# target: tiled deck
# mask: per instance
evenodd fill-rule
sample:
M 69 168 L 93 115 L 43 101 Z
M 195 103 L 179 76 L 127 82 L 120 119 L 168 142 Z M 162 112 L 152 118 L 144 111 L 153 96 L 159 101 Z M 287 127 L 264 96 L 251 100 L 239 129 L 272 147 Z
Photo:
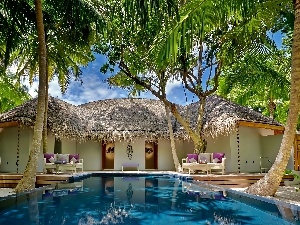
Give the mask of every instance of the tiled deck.
M 262 178 L 265 174 L 246 174 L 242 173 L 238 174 L 227 174 L 223 175 L 219 174 L 192 174 L 190 175 L 181 173 L 177 173 L 173 171 L 86 171 L 82 173 L 78 173 L 70 174 L 72 173 L 52 174 L 38 174 L 37 179 L 36 186 L 38 187 L 65 181 L 72 181 L 87 177 L 94 173 L 101 175 L 113 175 L 117 176 L 128 175 L 134 176 L 153 175 L 172 175 L 176 177 L 180 178 L 184 180 L 194 180 L 201 181 L 212 184 L 222 186 L 229 188 L 236 187 L 240 188 L 247 187 L 254 183 L 258 180 Z M 0 188 L 15 188 L 20 179 L 22 178 L 22 174 L 10 173 L 0 173 Z M 289 175 L 285 175 L 283 178 L 282 185 L 284 180 L 293 180 L 293 176 Z

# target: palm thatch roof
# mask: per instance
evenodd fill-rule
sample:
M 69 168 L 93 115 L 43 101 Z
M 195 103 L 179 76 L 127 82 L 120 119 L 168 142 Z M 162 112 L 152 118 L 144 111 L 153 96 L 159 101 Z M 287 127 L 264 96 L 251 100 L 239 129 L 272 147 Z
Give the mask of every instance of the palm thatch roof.
M 132 141 L 137 138 L 146 138 L 146 140 L 169 139 L 169 135 L 164 104 L 159 100 L 135 98 L 127 99 L 117 99 L 101 100 L 77 106 L 65 102 L 57 98 L 49 97 L 48 114 L 48 130 L 59 137 L 80 141 L 84 141 L 91 140 L 98 141 L 102 140 L 107 141 Z M 205 109 L 204 126 L 204 131 L 206 136 L 215 137 L 222 134 L 228 134 L 236 130 L 237 121 L 244 120 L 281 126 L 280 124 L 261 114 L 246 107 L 243 107 L 215 95 L 208 97 Z M 34 126 L 35 120 L 37 99 L 33 99 L 20 106 L 0 115 L 0 122 L 18 121 L 25 126 Z M 196 125 L 198 106 L 198 102 L 185 107 L 178 105 L 177 107 L 182 115 L 186 115 L 187 111 L 192 126 Z M 172 117 L 173 130 L 177 139 L 189 139 L 187 134 L 179 123 Z
M 210 137 L 214 138 L 223 135 L 227 135 L 238 130 L 237 122 L 241 121 L 245 121 L 254 122 L 265 124 L 279 126 L 283 126 L 272 118 L 265 116 L 258 112 L 247 107 L 242 106 L 225 99 L 219 96 L 215 95 L 209 95 L 206 100 L 205 112 L 203 122 L 203 130 L 205 138 Z M 199 108 L 199 102 L 195 102 L 185 107 L 186 114 L 192 126 L 195 126 L 197 122 L 197 115 Z M 177 137 L 188 138 L 184 129 L 181 125 L 177 130 L 176 135 Z

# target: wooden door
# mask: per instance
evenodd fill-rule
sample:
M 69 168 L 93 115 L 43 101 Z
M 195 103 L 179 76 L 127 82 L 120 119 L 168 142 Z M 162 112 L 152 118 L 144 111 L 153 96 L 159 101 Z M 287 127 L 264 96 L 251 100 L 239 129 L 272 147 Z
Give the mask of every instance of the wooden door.
M 153 142 L 145 142 L 145 169 L 158 169 L 158 147 L 157 143 Z
M 114 169 L 114 143 L 106 143 L 102 142 L 102 169 Z

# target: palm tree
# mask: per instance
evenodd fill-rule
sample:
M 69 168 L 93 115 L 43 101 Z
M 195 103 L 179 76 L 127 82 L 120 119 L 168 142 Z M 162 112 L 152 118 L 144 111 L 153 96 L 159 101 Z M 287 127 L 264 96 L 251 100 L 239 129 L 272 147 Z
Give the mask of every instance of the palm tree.
M 239 61 L 235 63 L 230 67 L 223 70 L 218 89 L 218 94 L 242 105 L 246 105 L 271 117 L 282 123 L 286 123 L 287 109 L 286 111 L 287 105 L 283 103 L 288 101 L 289 97 L 290 81 L 290 69 L 291 67 L 289 54 L 281 50 L 271 49 L 270 51 L 260 54 L 247 54 Z
M 300 111 L 300 67 L 300 27 L 300 0 L 296 0 L 294 3 L 295 14 L 294 29 L 292 47 L 292 60 L 290 96 L 289 113 L 288 112 L 287 122 L 285 126 L 285 130 L 279 152 L 272 167 L 264 177 L 256 183 L 251 186 L 246 190 L 248 193 L 267 196 L 273 196 L 276 192 L 280 184 L 283 175 L 289 160 L 294 139 L 295 135 L 298 118 Z
M 45 106 L 45 102 L 46 88 L 45 90 L 46 82 L 46 71 L 47 67 L 46 62 L 46 48 L 44 27 L 43 18 L 42 8 L 42 4 L 41 0 L 35 0 L 35 10 L 36 14 L 37 30 L 39 47 L 39 83 L 38 96 L 36 120 L 34 128 L 33 138 L 30 152 L 29 156 L 29 160 L 24 172 L 23 177 L 20 181 L 15 189 L 16 193 L 21 192 L 28 190 L 35 189 L 36 176 L 37 164 L 39 156 L 40 148 L 42 137 L 43 124 L 44 118 Z
M 47 71 L 56 71 L 59 75 L 62 87 L 65 87 L 68 80 L 65 76 L 74 73 L 79 74 L 79 67 L 75 61 L 79 59 L 87 61 L 91 60 L 91 55 L 90 42 L 87 42 L 82 36 L 78 35 L 77 41 L 72 41 L 69 39 L 68 45 L 64 46 L 65 49 L 73 50 L 72 53 L 62 50 L 62 46 L 57 48 L 66 57 L 62 58 L 57 57 L 62 54 L 56 54 L 55 58 L 47 57 L 48 60 L 48 70 L 46 61 L 46 65 L 43 64 L 45 55 L 44 53 L 45 31 L 49 30 L 51 25 L 53 29 L 53 24 L 49 25 L 49 21 L 50 15 L 46 13 L 47 29 L 44 28 L 42 11 L 37 11 L 42 9 L 41 2 L 36 2 L 36 11 L 38 30 L 39 30 L 38 35 L 39 43 L 38 41 L 39 57 L 36 56 L 36 50 L 34 41 L 30 43 L 28 40 L 35 40 L 35 35 L 29 32 L 28 33 L 27 39 L 19 43 L 19 48 L 14 51 L 21 53 L 21 57 L 17 58 L 20 66 L 25 66 L 20 70 L 23 71 L 29 68 L 29 73 L 31 76 L 35 73 L 37 65 L 35 59 L 38 58 L 39 84 L 38 96 L 37 113 L 32 144 L 32 148 L 30 152 L 28 164 L 27 165 L 22 179 L 16 188 L 16 192 L 19 192 L 31 189 L 35 187 L 35 178 L 41 140 L 43 127 L 44 117 L 47 116 L 46 111 L 47 87 L 48 80 L 47 75 Z M 64 27 L 56 24 L 56 30 L 54 29 L 49 33 L 53 35 L 54 39 L 64 36 L 66 41 L 69 34 L 80 33 L 78 26 L 73 30 L 69 30 L 74 27 L 69 25 Z M 95 19 L 95 14 L 91 13 L 89 19 Z M 93 27 L 96 22 L 96 27 L 98 27 L 99 22 L 94 20 Z M 80 54 L 73 53 L 75 49 L 77 51 L 81 50 Z M 33 27 L 28 27 L 28 31 L 33 31 Z M 85 27 L 85 32 L 80 34 L 87 35 L 86 27 Z M 62 45 L 67 42 L 65 41 L 56 45 Z M 27 50 L 29 50 L 29 54 L 23 53 Z M 69 65 L 73 66 L 74 70 L 71 70 Z M 53 51 L 49 51 L 49 55 L 53 54 Z M 53 43 L 58 43 L 53 41 L 50 48 L 54 45 Z M 26 0 L 21 2 L 26 5 Z M 75 44 L 72 48 L 70 43 Z M 55 68 L 52 66 L 55 61 Z M 68 22 L 73 21 L 69 18 Z M 69 6 L 69 4 L 65 4 L 65 6 Z M 48 11 L 51 7 L 47 7 Z M 40 107 L 44 107 L 43 111 Z M 97 13 L 97 20 L 99 17 Z M 43 32 L 40 33 L 42 28 Z M 42 126 L 40 123 L 42 120 Z M 44 65 L 46 69 L 44 70 Z M 51 73 L 52 75 L 56 73 Z

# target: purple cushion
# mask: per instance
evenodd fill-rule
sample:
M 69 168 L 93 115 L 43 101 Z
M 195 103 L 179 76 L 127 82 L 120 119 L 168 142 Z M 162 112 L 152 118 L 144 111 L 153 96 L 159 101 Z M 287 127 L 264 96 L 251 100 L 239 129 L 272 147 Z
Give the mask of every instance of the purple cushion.
M 213 159 L 218 159 L 218 163 L 221 163 L 223 158 L 225 157 L 225 153 L 215 153 L 214 151 L 213 155 Z
M 196 153 L 192 154 L 187 154 L 187 156 L 188 160 L 186 160 L 190 163 L 194 162 L 198 162 L 198 154 L 194 154 Z
M 69 162 L 73 161 L 73 163 L 79 163 L 79 154 L 69 154 Z
M 44 153 L 44 158 L 46 158 L 46 163 L 52 163 L 50 160 L 50 158 L 54 158 L 55 160 L 55 154 L 53 153 Z

